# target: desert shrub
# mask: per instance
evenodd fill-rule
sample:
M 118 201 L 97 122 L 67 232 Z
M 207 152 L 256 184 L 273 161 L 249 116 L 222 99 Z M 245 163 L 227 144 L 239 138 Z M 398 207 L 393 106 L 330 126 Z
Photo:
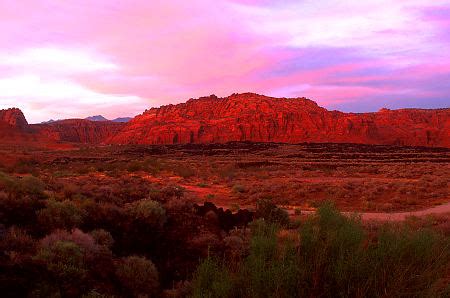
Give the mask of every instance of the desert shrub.
M 158 174 L 160 171 L 164 169 L 165 165 L 159 159 L 148 157 L 150 158 L 146 158 L 142 163 L 143 167 L 143 171 L 144 170 L 154 175 Z
M 177 175 L 183 178 L 188 178 L 192 177 L 196 175 L 196 173 L 195 169 L 194 169 L 188 165 L 177 164 L 173 169 L 173 172 Z
M 215 194 L 209 194 L 205 195 L 205 197 L 206 200 L 211 200 L 215 198 L 216 197 Z
M 80 189 L 76 184 L 70 183 L 64 183 L 63 186 L 62 192 L 64 196 L 64 198 L 70 199 L 71 198 L 75 198 L 79 196 L 80 196 Z
M 243 185 L 237 184 L 232 187 L 233 192 L 238 193 L 242 193 L 246 192 L 246 188 Z
M 72 242 L 79 246 L 86 258 L 89 258 L 96 253 L 99 249 L 99 245 L 96 241 L 92 235 L 85 233 L 78 229 L 74 229 L 70 232 L 63 230 L 57 230 L 48 235 L 41 240 L 40 244 L 42 248 L 46 248 L 51 247 L 56 243 L 60 241 Z
M 149 226 L 153 228 L 158 228 L 156 229 L 162 228 L 166 221 L 166 214 L 165 210 L 160 203 L 152 200 L 144 199 L 128 204 L 127 211 L 130 217 L 135 220 L 139 222 Z
M 102 229 L 97 229 L 90 232 L 90 233 L 96 242 L 98 244 L 105 247 L 110 248 L 111 248 L 114 243 L 114 239 L 113 238 L 109 232 Z
M 25 259 L 29 258 L 34 252 L 36 244 L 32 237 L 24 230 L 20 228 L 13 226 L 6 231 L 4 235 L 1 236 L 0 241 L 0 249 L 4 254 L 8 256 L 10 261 L 14 263 L 21 263 Z
M 162 197 L 161 190 L 157 188 L 152 188 L 149 190 L 148 197 L 151 200 L 157 201 L 161 201 L 162 199 Z
M 219 177 L 231 181 L 236 177 L 237 171 L 236 167 L 233 165 L 226 165 L 228 166 L 219 167 L 218 173 Z
M 71 240 L 69 233 L 57 232 L 60 234 L 53 234 L 48 236 L 42 240 L 37 255 L 34 257 L 35 261 L 41 263 L 50 276 L 48 280 L 43 280 L 42 285 L 57 285 L 56 293 L 51 295 L 64 296 L 79 296 L 84 290 L 85 282 L 88 272 L 88 268 L 85 261 L 85 257 L 83 249 L 80 245 Z M 48 291 L 45 287 L 39 286 L 39 292 Z
M 244 241 L 243 237 L 242 237 L 238 235 L 231 235 L 224 238 L 223 241 L 226 248 L 226 252 L 232 257 L 230 258 L 240 258 L 246 251 L 246 244 Z
M 217 234 L 207 230 L 204 230 L 190 237 L 187 242 L 187 247 L 190 251 L 194 251 L 196 256 L 206 257 L 210 252 L 217 252 L 221 251 L 223 247 L 223 243 L 220 238 Z
M 302 225 L 299 232 L 300 241 L 296 242 L 294 237 L 282 242 L 279 236 L 278 225 L 271 224 L 266 221 L 257 221 L 252 226 L 252 235 L 249 254 L 243 261 L 214 263 L 208 258 L 200 265 L 194 277 L 193 288 L 193 295 L 202 291 L 212 291 L 209 285 L 218 284 L 225 280 L 229 283 L 225 297 L 402 297 L 441 297 L 446 292 L 444 281 L 450 265 L 450 240 L 437 233 L 421 229 L 413 230 L 405 226 L 386 226 L 379 230 L 375 230 L 373 236 L 366 233 L 358 217 L 352 216 L 344 216 L 337 211 L 332 204 L 327 203 L 320 207 L 316 215 L 309 218 Z M 218 295 L 217 289 L 210 296 Z
M 104 298 L 113 297 L 115 296 L 111 296 L 99 293 L 97 290 L 92 290 L 82 296 L 82 298 Z
M 133 161 L 128 163 L 127 168 L 128 172 L 134 172 L 141 171 L 142 169 L 142 164 L 140 162 L 136 161 Z
M 116 264 L 116 275 L 122 286 L 135 296 L 146 295 L 152 297 L 158 293 L 159 289 L 159 274 L 153 262 L 143 257 L 135 256 L 130 256 L 122 259 Z
M 8 194 L 0 191 L 0 217 L 2 223 L 8 226 L 15 225 L 28 228 L 29 227 L 36 226 L 36 213 L 44 207 L 45 201 L 33 198 L 29 196 L 15 195 Z
M 42 196 L 44 195 L 45 185 L 39 178 L 32 176 L 26 176 L 19 180 L 16 187 L 17 187 L 18 192 L 30 195 L 38 196 Z
M 85 230 L 103 229 L 109 231 L 114 232 L 114 237 L 122 232 L 121 228 L 126 221 L 127 217 L 125 210 L 115 204 L 107 203 L 96 203 L 91 200 L 85 200 L 81 206 L 84 215 L 83 223 L 81 227 Z
M 20 159 L 15 163 L 14 168 L 13 166 L 15 172 L 22 174 L 24 174 L 36 172 L 37 166 L 39 163 L 37 160 L 33 159 Z
M 0 172 L 0 190 L 3 190 L 10 191 L 15 188 L 16 183 L 15 179 L 11 177 L 5 173 L 4 172 Z
M 27 195 L 40 198 L 45 197 L 44 191 L 45 189 L 45 184 L 39 178 L 32 176 L 26 176 L 20 179 L 16 179 L 0 171 L 0 189 L 3 189 L 16 196 L 23 195 Z
M 74 175 L 75 174 L 67 170 L 59 170 L 57 171 L 56 171 L 52 173 L 52 177 L 57 178 L 62 178 L 69 177 Z
M 160 193 L 163 200 L 167 200 L 171 198 L 175 198 L 179 199 L 183 196 L 185 192 L 185 188 L 181 186 L 174 184 L 169 184 L 161 189 Z
M 283 250 L 278 249 L 277 237 L 278 225 L 268 224 L 262 221 L 256 221 L 252 227 L 252 237 L 250 245 L 250 253 L 240 271 L 240 280 L 241 295 L 248 297 L 293 297 L 296 289 L 296 279 L 298 268 L 296 262 L 295 253 L 289 245 Z
M 166 201 L 170 199 L 175 198 L 180 199 L 184 194 L 185 190 L 186 189 L 181 186 L 174 184 L 169 184 L 161 188 L 154 188 L 150 189 L 149 193 L 148 198 L 155 201 Z
M 233 285 L 230 274 L 227 267 L 215 258 L 208 256 L 198 267 L 193 279 L 192 288 L 193 288 L 192 297 L 199 298 L 211 298 L 216 297 L 221 298 L 232 297 Z
M 73 290 L 73 286 L 77 285 L 86 290 L 89 286 L 100 280 L 109 280 L 113 274 L 112 267 L 112 254 L 108 247 L 97 241 L 92 235 L 85 233 L 77 229 L 75 229 L 70 232 L 63 230 L 59 230 L 55 231 L 43 238 L 40 242 L 40 249 L 35 259 L 43 264 L 49 272 L 63 288 L 64 291 Z M 76 280 L 71 281 L 74 277 Z
M 256 207 L 256 211 L 255 218 L 261 218 L 267 221 L 272 223 L 276 223 L 280 225 L 285 226 L 289 225 L 289 217 L 288 213 L 284 210 L 278 207 L 269 199 L 262 199 L 258 201 Z
M 38 221 L 43 228 L 49 231 L 56 229 L 71 229 L 79 226 L 83 223 L 84 213 L 80 208 L 76 206 L 74 202 L 68 200 L 61 202 L 51 199 L 47 201 L 47 207 L 37 212 Z

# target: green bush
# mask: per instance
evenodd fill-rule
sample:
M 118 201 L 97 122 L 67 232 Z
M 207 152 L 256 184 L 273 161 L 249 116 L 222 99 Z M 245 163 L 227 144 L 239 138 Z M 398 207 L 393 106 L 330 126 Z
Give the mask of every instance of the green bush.
M 232 296 L 233 286 L 230 275 L 227 268 L 217 260 L 211 257 L 207 257 L 199 266 L 194 276 L 193 283 L 193 290 L 192 297 L 199 298 L 214 298 L 218 297 L 223 298 L 230 297 Z
M 277 240 L 278 227 L 274 224 L 267 224 L 263 221 L 256 221 L 252 227 L 252 237 L 250 245 L 250 253 L 243 264 L 243 268 L 239 271 L 241 295 L 248 297 L 294 297 L 296 289 L 296 279 L 298 268 L 296 262 L 295 250 L 290 246 L 280 249 Z
M 15 188 L 16 183 L 15 179 L 6 174 L 2 172 L 0 172 L 0 190 L 5 190 L 10 191 Z
M 278 207 L 269 199 L 262 199 L 257 202 L 256 208 L 256 212 L 255 217 L 263 219 L 271 223 L 275 223 L 284 226 L 289 226 L 289 217 L 288 212 Z
M 317 215 L 311 217 L 302 224 L 299 233 L 299 241 L 294 241 L 295 237 L 280 241 L 278 234 L 279 225 L 259 220 L 252 225 L 252 235 L 249 254 L 244 260 L 233 263 L 229 259 L 219 263 L 208 258 L 198 267 L 193 284 L 193 297 L 204 291 L 211 297 L 230 297 L 441 297 L 448 291 L 443 283 L 450 267 L 450 240 L 441 235 L 428 230 L 412 230 L 408 227 L 386 226 L 374 235 L 368 235 L 363 227 L 359 218 L 355 216 L 345 217 L 337 211 L 332 204 L 327 203 L 319 208 Z M 213 289 L 211 285 L 221 285 Z M 291 234 L 297 233 L 291 230 Z
M 38 178 L 33 176 L 26 176 L 20 179 L 16 179 L 0 171 L 0 190 L 4 189 L 5 190 L 16 195 L 27 195 L 40 197 L 44 197 L 45 184 Z
M 157 188 L 154 188 L 150 189 L 148 198 L 152 200 L 159 201 L 165 201 L 172 198 L 176 198 L 179 199 L 184 196 L 185 190 L 185 188 L 181 186 L 174 184 L 169 184 L 161 189 Z
M 164 168 L 164 164 L 158 159 L 148 157 L 150 158 L 146 158 L 142 163 L 143 167 L 143 171 L 144 170 L 154 175 L 158 174 Z
M 116 276 L 122 285 L 135 296 L 147 295 L 151 298 L 159 292 L 159 275 L 156 267 L 151 261 L 143 257 L 133 256 L 129 256 L 119 261 L 116 266 Z
M 84 263 L 83 253 L 80 247 L 72 241 L 60 240 L 62 241 L 57 241 L 41 248 L 35 258 L 35 259 L 44 263 L 48 271 L 59 281 L 63 283 L 69 283 L 74 279 L 80 280 L 84 278 L 87 272 L 87 269 Z
M 74 202 L 68 200 L 61 202 L 51 199 L 47 201 L 47 207 L 42 209 L 37 212 L 38 221 L 41 226 L 45 229 L 49 231 L 56 229 L 71 229 L 79 226 L 83 223 L 84 213 L 80 208 L 76 206 Z
M 35 242 L 31 236 L 24 230 L 20 228 L 13 226 L 7 230 L 1 239 L 0 244 L 0 250 L 11 257 L 16 256 L 23 256 L 21 257 L 28 256 L 34 252 L 35 246 Z
M 102 229 L 97 229 L 90 232 L 90 234 L 93 238 L 97 244 L 103 246 L 107 248 L 111 248 L 113 246 L 114 242 L 114 240 L 112 236 L 109 232 Z
M 196 171 L 188 165 L 177 165 L 177 166 L 173 168 L 173 172 L 177 175 L 183 178 L 188 178 L 192 177 L 196 175 Z
M 165 224 L 166 220 L 166 212 L 160 203 L 152 200 L 145 199 L 143 200 L 135 201 L 127 206 L 127 211 L 130 217 L 135 220 L 142 223 L 154 228 L 161 228 Z
M 43 196 L 44 191 L 45 189 L 45 185 L 39 178 L 32 176 L 26 176 L 19 180 L 17 186 L 19 192 L 22 193 L 29 194 L 27 195 Z
M 31 173 L 36 174 L 37 167 L 39 163 L 37 160 L 33 159 L 21 159 L 17 161 L 14 166 L 14 170 L 16 173 L 25 174 Z

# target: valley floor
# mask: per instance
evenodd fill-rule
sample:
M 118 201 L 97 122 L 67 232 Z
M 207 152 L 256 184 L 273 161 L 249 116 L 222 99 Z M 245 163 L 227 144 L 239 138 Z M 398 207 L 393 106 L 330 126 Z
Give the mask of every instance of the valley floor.
M 27 148 L 0 148 L 0 163 L 6 170 L 24 172 L 15 174 L 27 174 L 27 168 L 39 171 L 39 175 L 61 181 L 69 181 L 73 184 L 84 184 L 93 179 L 100 185 L 109 185 L 121 177 L 133 177 L 155 186 L 176 185 L 183 188 L 194 202 L 210 201 L 225 208 L 253 208 L 260 198 L 269 198 L 278 205 L 288 206 L 291 210 L 313 210 L 323 201 L 333 201 L 341 211 L 365 213 L 364 218 L 380 218 L 379 213 L 405 212 L 418 211 L 450 202 L 450 149 L 360 145 L 346 144 L 300 144 L 296 145 L 261 143 L 230 143 L 228 144 L 154 146 L 109 146 L 83 147 L 72 150 L 31 150 Z M 391 218 L 401 218 L 407 213 L 399 213 Z M 419 212 L 412 215 L 426 215 Z

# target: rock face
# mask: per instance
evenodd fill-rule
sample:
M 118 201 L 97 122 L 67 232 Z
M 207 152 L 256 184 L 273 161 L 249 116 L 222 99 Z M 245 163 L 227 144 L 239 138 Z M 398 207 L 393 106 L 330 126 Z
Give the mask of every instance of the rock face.
M 34 144 L 43 140 L 40 135 L 35 134 L 31 131 L 26 119 L 21 110 L 16 108 L 10 108 L 12 109 L 0 110 L 0 145 L 8 144 L 9 145 L 23 145 Z
M 329 111 L 319 106 L 314 102 L 305 98 L 275 98 L 249 93 L 236 94 L 223 98 L 212 96 L 193 99 L 181 104 L 164 106 L 148 110 L 131 121 L 119 132 L 105 141 L 109 143 L 124 144 L 166 144 L 189 143 L 219 143 L 231 141 L 276 142 L 298 143 L 303 142 L 323 142 L 376 144 L 422 146 L 435 146 L 450 147 L 450 109 L 424 110 L 420 109 L 384 110 L 374 113 L 345 113 L 337 111 Z
M 48 138 L 53 140 L 60 141 L 80 143 L 91 143 L 95 144 L 102 143 L 107 139 L 112 137 L 118 133 L 123 127 L 125 123 L 118 123 L 110 121 L 93 121 L 82 119 L 69 119 L 65 120 L 55 121 L 51 123 L 43 124 L 36 124 L 31 126 L 35 132 Z
M 29 142 L 52 143 L 56 141 L 79 143 L 92 143 L 94 144 L 101 143 L 115 135 L 126 124 L 109 121 L 92 121 L 81 119 L 74 119 L 54 121 L 40 124 L 28 124 L 21 110 L 13 107 L 12 109 L 0 110 L 0 142 L 21 144 Z
M 218 143 L 234 141 L 273 142 L 297 143 L 304 142 L 327 142 L 441 147 L 450 147 L 450 108 L 433 110 L 411 109 L 391 110 L 383 109 L 375 113 L 345 113 L 337 111 L 329 111 L 319 106 L 314 102 L 305 98 L 275 98 L 249 93 L 244 93 L 222 98 L 212 96 L 193 99 L 181 104 L 164 106 L 148 110 L 127 123 L 119 123 L 111 121 L 91 121 L 83 119 L 74 119 L 55 121 L 50 123 L 29 125 L 20 109 L 0 110 L 0 141 L 13 143 L 22 140 L 52 141 L 81 143 L 142 144 Z
M 24 115 L 20 109 L 16 108 L 10 108 L 12 109 L 0 110 L 0 120 L 3 124 L 7 124 L 14 127 L 19 128 L 23 128 L 27 127 L 28 124 L 26 119 Z

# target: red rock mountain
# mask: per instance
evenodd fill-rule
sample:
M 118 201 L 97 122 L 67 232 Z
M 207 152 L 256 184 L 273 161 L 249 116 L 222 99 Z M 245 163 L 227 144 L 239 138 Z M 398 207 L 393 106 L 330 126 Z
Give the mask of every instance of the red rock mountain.
M 450 108 L 433 110 L 413 109 L 389 110 L 383 109 L 375 113 L 345 113 L 337 111 L 329 111 L 319 106 L 313 101 L 303 98 L 275 98 L 249 93 L 244 93 L 222 98 L 212 96 L 193 99 L 181 104 L 164 106 L 148 110 L 127 123 L 117 123 L 110 121 L 91 121 L 83 119 L 73 119 L 56 121 L 51 123 L 29 125 L 19 109 L 0 110 L 0 143 L 23 143 L 30 142 L 47 143 L 56 142 L 125 144 L 166 144 L 189 143 L 206 143 L 236 141 L 279 142 L 297 143 L 302 142 L 335 142 L 377 144 L 444 147 L 450 147 Z
M 345 113 L 337 111 L 329 111 L 319 106 L 314 102 L 305 98 L 275 98 L 249 93 L 232 95 L 224 98 L 218 98 L 214 95 L 197 99 L 191 99 L 185 103 L 153 108 L 136 117 L 115 135 L 105 141 L 109 143 L 122 144 L 165 144 L 188 143 L 203 143 L 237 141 L 274 142 L 296 143 L 301 142 L 335 142 L 423 146 L 437 146 L 450 147 L 450 109 L 425 110 L 421 109 L 381 110 L 375 113 Z
M 13 145 L 35 144 L 41 141 L 41 136 L 36 134 L 31 131 L 26 119 L 21 110 L 16 108 L 10 108 L 12 109 L 0 110 L 0 145 L 6 144 Z
M 35 132 L 49 139 L 60 141 L 80 143 L 103 143 L 105 140 L 114 136 L 124 127 L 124 123 L 118 123 L 110 121 L 91 121 L 84 119 L 67 119 L 44 124 L 38 124 L 30 125 Z
M 26 119 L 21 110 L 13 107 L 12 109 L 0 110 L 0 142 L 11 144 L 15 144 L 38 143 L 42 145 L 54 144 L 56 142 L 93 143 L 102 143 L 107 139 L 118 133 L 119 130 L 123 128 L 124 123 L 119 123 L 108 121 L 95 122 L 82 119 L 73 119 L 56 121 L 44 124 L 28 124 Z
M 17 108 L 12 108 L 4 110 L 0 110 L 0 121 L 2 124 L 6 124 L 17 128 L 23 128 L 27 126 L 28 124 L 26 119 L 21 110 Z

